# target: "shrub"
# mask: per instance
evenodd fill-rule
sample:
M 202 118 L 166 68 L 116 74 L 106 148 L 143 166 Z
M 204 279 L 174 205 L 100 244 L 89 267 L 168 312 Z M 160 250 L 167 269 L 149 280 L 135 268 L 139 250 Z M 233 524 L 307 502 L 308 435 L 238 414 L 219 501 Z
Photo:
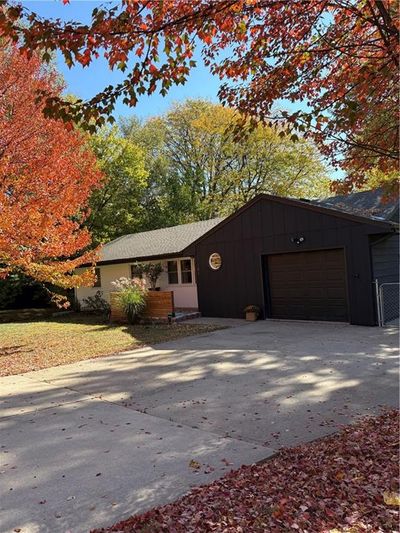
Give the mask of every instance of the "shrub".
M 10 274 L 5 278 L 0 280 L 0 309 L 40 308 L 51 306 L 50 297 L 50 291 L 45 286 L 20 272 Z
M 89 297 L 82 299 L 83 309 L 87 311 L 91 312 L 95 314 L 100 314 L 108 316 L 110 313 L 110 306 L 108 302 L 103 298 L 103 292 L 99 290 L 95 294 L 94 296 Z
M 155 289 L 157 285 L 157 282 L 161 274 L 164 270 L 163 265 L 160 262 L 156 263 L 135 263 L 134 267 L 134 271 L 137 276 L 140 277 L 144 275 L 147 279 L 150 285 L 150 289 Z
M 127 317 L 129 323 L 134 324 L 139 318 L 141 313 L 144 309 L 146 305 L 146 294 L 147 292 L 145 280 L 135 279 L 121 278 L 111 283 L 114 289 L 120 293 L 119 298 L 123 309 Z

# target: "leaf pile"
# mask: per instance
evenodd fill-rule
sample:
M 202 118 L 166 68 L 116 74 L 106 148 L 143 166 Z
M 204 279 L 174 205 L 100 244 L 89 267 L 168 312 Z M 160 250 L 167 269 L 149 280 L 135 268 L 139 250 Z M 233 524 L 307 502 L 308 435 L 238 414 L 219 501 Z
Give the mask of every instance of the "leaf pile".
M 383 494 L 398 493 L 398 410 L 390 410 L 377 417 L 366 418 L 357 424 L 344 428 L 340 434 L 308 444 L 286 449 L 264 463 L 240 468 L 214 483 L 193 490 L 187 495 L 174 503 L 159 507 L 105 529 L 97 530 L 93 533 L 119 532 L 123 533 L 160 532 L 179 533 L 220 532 L 228 533 L 267 532 L 337 533 L 386 532 L 398 530 L 398 509 Z

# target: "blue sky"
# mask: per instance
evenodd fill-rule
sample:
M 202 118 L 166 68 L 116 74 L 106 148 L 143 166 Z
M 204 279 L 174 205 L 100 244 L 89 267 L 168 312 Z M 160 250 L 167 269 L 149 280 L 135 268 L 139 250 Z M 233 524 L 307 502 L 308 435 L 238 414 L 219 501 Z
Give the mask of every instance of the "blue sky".
M 203 98 L 213 101 L 218 102 L 217 92 L 221 82 L 218 78 L 212 75 L 202 62 L 199 51 L 197 51 L 194 58 L 198 64 L 191 72 L 187 82 L 184 86 L 173 86 L 165 97 L 155 93 L 150 96 L 142 95 L 136 107 L 131 108 L 118 101 L 114 114 L 115 118 L 134 115 L 143 118 L 160 114 L 167 110 L 173 102 L 180 101 L 190 98 Z M 78 66 L 69 69 L 65 64 L 61 55 L 57 55 L 58 67 L 67 84 L 67 91 L 85 99 L 89 99 L 108 85 L 117 83 L 124 79 L 124 74 L 118 70 L 111 71 L 106 61 L 101 58 L 91 63 L 89 67 L 85 68 Z M 61 0 L 22 0 L 23 5 L 42 16 L 50 18 L 60 18 L 64 20 L 74 20 L 86 23 L 90 22 L 92 10 L 97 6 L 106 4 L 112 6 L 118 4 L 118 0 L 100 2 L 96 0 L 70 0 L 70 4 L 63 5 Z M 280 109 L 284 108 L 292 110 L 298 109 L 298 105 L 294 105 L 287 101 L 278 101 L 277 104 Z M 344 176 L 342 171 L 330 169 L 331 175 L 336 179 Z M 306 108 L 306 103 L 301 107 Z
M 134 108 L 129 107 L 119 102 L 116 107 L 115 116 L 135 114 L 143 118 L 161 113 L 169 107 L 172 102 L 184 100 L 188 98 L 203 98 L 213 101 L 218 101 L 217 93 L 221 82 L 218 77 L 213 76 L 203 64 L 199 50 L 197 50 L 194 58 L 197 62 L 197 67 L 192 70 L 185 86 L 173 86 L 165 97 L 155 93 L 150 96 L 144 95 L 140 97 L 138 105 Z M 124 74 L 119 70 L 111 71 L 105 59 L 101 58 L 91 63 L 89 67 L 85 68 L 78 66 L 69 69 L 65 64 L 62 55 L 58 54 L 58 66 L 67 84 L 67 90 L 84 99 L 88 99 L 108 85 L 117 83 L 124 79 Z M 112 1 L 82 0 L 71 0 L 69 4 L 63 5 L 61 0 L 23 0 L 22 4 L 39 15 L 50 18 L 60 18 L 64 20 L 74 20 L 86 23 L 90 23 L 92 10 L 97 6 L 104 5 L 115 6 L 119 0 Z M 279 101 L 279 107 L 295 109 L 296 107 L 289 102 Z
M 174 101 L 184 100 L 188 98 L 205 98 L 216 102 L 220 80 L 212 75 L 203 64 L 199 52 L 195 58 L 198 62 L 198 66 L 193 69 L 187 82 L 184 86 L 177 86 L 172 88 L 165 98 L 155 93 L 149 97 L 145 95 L 141 97 L 138 104 L 134 109 L 120 103 L 116 107 L 115 116 L 135 114 L 143 118 L 164 112 Z M 106 61 L 101 58 L 93 63 L 88 68 L 76 67 L 68 70 L 61 55 L 58 59 L 59 69 L 63 75 L 68 87 L 68 91 L 73 93 L 82 98 L 87 99 L 99 92 L 107 85 L 117 83 L 124 78 L 124 74 L 119 71 L 111 71 Z M 70 4 L 64 6 L 60 1 L 40 0 L 33 1 L 23 1 L 23 5 L 40 15 L 52 18 L 57 17 L 67 20 L 75 20 L 83 22 L 89 22 L 92 9 L 98 5 L 104 4 L 104 2 L 81 0 L 72 0 Z M 109 4 L 115 6 L 116 1 Z

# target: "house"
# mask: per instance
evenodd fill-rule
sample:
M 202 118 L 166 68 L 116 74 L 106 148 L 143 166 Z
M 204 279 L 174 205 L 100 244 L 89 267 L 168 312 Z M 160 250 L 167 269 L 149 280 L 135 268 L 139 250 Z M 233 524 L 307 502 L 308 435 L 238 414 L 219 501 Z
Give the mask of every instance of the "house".
M 83 287 L 76 289 L 76 297 L 82 303 L 83 299 L 94 295 L 96 291 L 101 290 L 105 299 L 110 302 L 111 282 L 121 277 L 134 277 L 135 263 L 156 262 L 161 262 L 164 268 L 159 280 L 161 290 L 173 291 L 175 307 L 183 309 L 198 310 L 198 300 L 194 257 L 186 251 L 196 240 L 222 221 L 222 217 L 214 219 L 122 236 L 104 245 L 96 269 L 97 281 L 94 287 Z
M 259 306 L 263 318 L 301 319 L 342 321 L 360 325 L 376 325 L 377 315 L 374 282 L 398 282 L 399 271 L 398 204 L 382 202 L 382 192 L 377 190 L 313 201 L 293 199 L 261 194 L 228 217 L 124 236 L 105 245 L 98 266 L 98 288 L 77 288 L 77 296 L 79 300 L 101 288 L 108 299 L 111 281 L 122 276 L 130 276 L 136 261 L 161 261 L 166 268 L 160 279 L 161 290 L 173 290 L 176 308 L 199 309 L 203 316 L 218 317 L 242 317 L 245 305 L 253 304 Z

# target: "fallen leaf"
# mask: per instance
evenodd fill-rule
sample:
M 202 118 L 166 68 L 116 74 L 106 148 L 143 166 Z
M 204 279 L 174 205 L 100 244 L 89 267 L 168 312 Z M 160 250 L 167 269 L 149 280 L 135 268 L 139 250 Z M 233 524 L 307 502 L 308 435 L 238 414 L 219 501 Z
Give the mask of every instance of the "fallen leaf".
M 198 462 L 192 459 L 189 463 L 189 467 L 195 470 L 199 470 L 201 468 L 201 464 Z
M 201 532 L 273 532 L 348 533 L 398 531 L 398 511 L 393 507 L 399 503 L 399 495 L 394 484 L 398 477 L 398 449 L 393 446 L 398 440 L 398 410 L 387 410 L 380 416 L 369 416 L 352 425 L 343 428 L 341 432 L 310 443 L 283 449 L 266 461 L 233 470 L 220 479 L 210 484 L 195 488 L 177 501 L 131 517 L 113 527 L 96 531 L 103 533 L 114 531 L 121 533 L 130 533 L 134 531 L 167 531 L 176 533 Z M 191 460 L 189 466 L 195 471 L 209 472 L 210 465 Z M 390 488 L 382 496 L 382 487 Z M 229 464 L 224 458 L 222 463 Z
M 391 506 L 396 506 L 396 507 L 400 506 L 400 494 L 395 492 L 389 492 L 387 491 L 383 493 L 384 504 Z

